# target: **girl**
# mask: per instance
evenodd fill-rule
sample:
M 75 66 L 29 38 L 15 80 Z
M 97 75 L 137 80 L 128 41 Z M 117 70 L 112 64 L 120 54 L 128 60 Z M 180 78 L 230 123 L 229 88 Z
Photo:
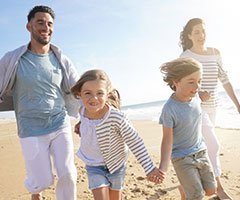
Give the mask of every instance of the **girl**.
M 199 95 L 202 101 L 201 105 L 203 110 L 206 114 L 203 120 L 202 128 L 203 130 L 203 136 L 205 140 L 207 147 L 210 160 L 213 167 L 215 176 L 217 183 L 217 194 L 220 199 L 232 199 L 224 190 L 222 185 L 220 181 L 221 171 L 219 156 L 219 142 L 215 133 L 215 127 L 216 109 L 218 105 L 217 91 L 218 85 L 218 79 L 223 83 L 223 87 L 235 105 L 240 114 L 240 105 L 237 99 L 231 84 L 226 73 L 223 68 L 220 52 L 216 48 L 206 47 L 205 44 L 206 39 L 205 24 L 202 19 L 198 18 L 194 18 L 189 20 L 180 35 L 181 44 L 183 51 L 180 57 L 191 57 L 197 60 L 202 63 L 203 67 L 203 77 L 201 85 L 201 91 L 199 91 Z
M 209 196 L 215 193 L 215 184 L 214 177 L 207 154 L 205 144 L 204 144 L 201 132 L 201 111 L 199 99 L 196 95 L 199 89 L 201 77 L 201 64 L 190 58 L 180 58 L 164 64 L 161 67 L 161 71 L 164 76 L 163 80 L 167 83 L 174 92 L 165 104 L 160 117 L 160 122 L 163 127 L 163 136 L 161 148 L 161 160 L 159 170 L 166 173 L 171 157 L 171 159 L 178 178 L 183 187 L 186 194 L 186 198 L 190 200 L 191 199 L 198 200 L 202 199 L 205 195 Z
M 149 156 L 142 140 L 123 113 L 119 110 L 120 104 L 120 97 L 117 90 L 113 89 L 110 81 L 106 73 L 101 70 L 91 70 L 84 73 L 76 84 L 71 90 L 74 96 L 82 100 L 83 106 L 80 111 L 81 121 L 80 125 L 81 145 L 76 155 L 85 162 L 88 176 L 89 187 L 92 191 L 95 200 L 120 200 L 125 174 L 128 151 L 128 146 L 141 164 L 147 175 L 148 179 L 158 183 L 162 181 L 164 174 L 154 167 L 153 163 Z

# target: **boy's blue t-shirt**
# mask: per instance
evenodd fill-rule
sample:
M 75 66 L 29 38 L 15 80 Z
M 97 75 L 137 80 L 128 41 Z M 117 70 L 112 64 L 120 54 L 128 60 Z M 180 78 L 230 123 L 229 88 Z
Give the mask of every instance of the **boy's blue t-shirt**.
M 18 133 L 21 138 L 25 137 L 42 135 L 50 133 L 69 125 L 69 120 L 66 111 L 61 86 L 63 78 L 61 65 L 53 52 L 46 54 L 36 54 L 30 51 L 28 51 L 19 59 L 17 68 L 16 79 L 13 91 L 14 106 L 18 127 Z
M 181 102 L 177 101 L 170 97 L 163 107 L 161 115 L 159 121 L 164 127 L 173 128 L 173 135 L 172 158 L 182 157 L 193 154 L 207 148 L 203 140 L 202 133 L 202 113 L 200 105 L 200 101 L 199 97 L 195 97 L 189 102 Z

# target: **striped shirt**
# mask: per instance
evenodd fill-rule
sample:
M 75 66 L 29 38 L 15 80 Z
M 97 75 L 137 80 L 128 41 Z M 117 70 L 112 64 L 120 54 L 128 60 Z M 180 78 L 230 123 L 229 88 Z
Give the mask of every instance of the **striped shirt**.
M 96 126 L 96 130 L 97 138 L 102 155 L 103 155 L 104 161 L 110 173 L 114 173 L 117 170 L 124 164 L 126 163 L 128 154 L 129 148 L 139 162 L 143 168 L 146 174 L 150 173 L 155 167 L 152 161 L 142 140 L 135 129 L 126 117 L 124 113 L 112 107 L 110 107 L 106 117 L 100 124 Z
M 205 55 L 197 54 L 188 49 L 181 54 L 180 57 L 190 57 L 195 59 L 201 63 L 203 71 L 201 85 L 201 89 L 202 91 L 206 91 L 211 93 L 211 95 L 210 99 L 201 103 L 203 108 L 213 108 L 217 107 L 219 103 L 218 95 L 218 80 L 220 80 L 223 85 L 230 82 L 229 81 L 226 71 L 223 68 L 222 60 L 220 55 L 219 54 Z

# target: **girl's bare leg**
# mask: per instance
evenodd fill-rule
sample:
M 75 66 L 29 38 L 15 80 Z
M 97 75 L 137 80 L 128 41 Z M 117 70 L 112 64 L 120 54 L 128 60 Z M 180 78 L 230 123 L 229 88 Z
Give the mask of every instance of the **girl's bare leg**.
M 122 195 L 121 191 L 115 190 L 111 190 L 110 188 L 109 192 L 110 200 L 121 200 L 122 199 Z
M 42 196 L 39 192 L 39 194 L 32 194 L 31 200 L 42 200 Z
M 110 200 L 109 189 L 109 187 L 100 187 L 102 188 L 93 189 L 92 191 L 94 198 L 94 200 Z

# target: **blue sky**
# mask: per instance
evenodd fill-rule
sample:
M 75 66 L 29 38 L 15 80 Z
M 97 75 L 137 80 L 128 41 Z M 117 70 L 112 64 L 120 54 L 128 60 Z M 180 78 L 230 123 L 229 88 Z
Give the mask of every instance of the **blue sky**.
M 73 61 L 80 74 L 89 69 L 96 68 L 100 68 L 106 71 L 111 78 L 114 85 L 121 93 L 123 105 L 134 104 L 145 102 L 154 101 L 167 98 L 171 92 L 169 88 L 162 82 L 162 77 L 159 71 L 159 67 L 162 63 L 178 57 L 182 49 L 178 46 L 179 40 L 179 34 L 183 27 L 190 18 L 197 17 L 203 18 L 206 22 L 207 36 L 207 45 L 218 48 L 222 54 L 224 64 L 228 72 L 232 83 L 235 88 L 240 88 L 239 79 L 239 65 L 240 28 L 239 23 L 240 15 L 239 11 L 238 0 L 125 0 L 46 0 L 42 1 L 32 0 L 23 0 L 19 1 L 9 0 L 1 4 L 0 20 L 1 34 L 0 58 L 4 53 L 28 42 L 30 37 L 25 27 L 27 21 L 26 16 L 30 9 L 36 5 L 47 5 L 53 8 L 56 14 L 55 29 L 52 42 L 61 48 L 66 55 Z

